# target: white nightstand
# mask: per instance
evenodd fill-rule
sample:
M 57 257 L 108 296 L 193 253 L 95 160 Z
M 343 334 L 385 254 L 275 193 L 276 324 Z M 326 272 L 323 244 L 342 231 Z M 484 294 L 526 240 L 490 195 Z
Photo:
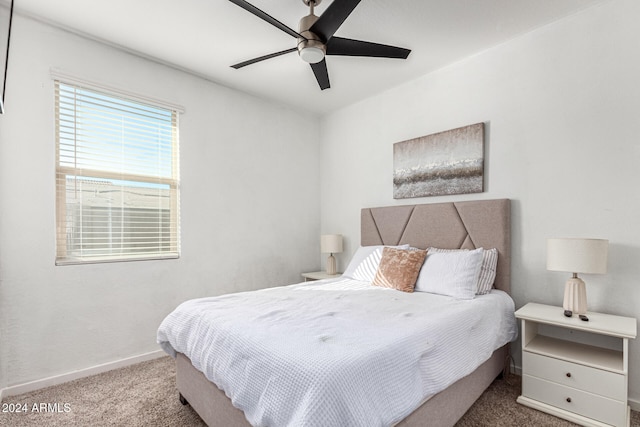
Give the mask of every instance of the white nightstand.
M 313 272 L 301 273 L 302 277 L 304 277 L 305 281 L 310 281 L 326 279 L 334 278 L 338 277 L 343 273 L 337 273 L 333 275 L 328 274 L 324 271 L 320 271 L 318 272 Z
M 529 303 L 514 313 L 522 323 L 522 395 L 516 400 L 522 404 L 585 426 L 629 426 L 630 414 L 627 397 L 628 389 L 628 340 L 637 337 L 637 320 L 633 318 L 588 312 L 589 321 L 582 321 L 577 316 L 565 317 L 561 307 Z

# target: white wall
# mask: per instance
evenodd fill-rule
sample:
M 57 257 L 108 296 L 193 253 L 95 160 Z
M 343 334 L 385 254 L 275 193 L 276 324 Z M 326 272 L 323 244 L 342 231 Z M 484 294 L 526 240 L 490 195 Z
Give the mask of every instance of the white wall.
M 261 100 L 20 16 L 14 19 L 6 104 L 7 114 L 0 119 L 0 389 L 157 350 L 155 336 L 158 325 L 168 312 L 185 299 L 300 281 L 299 273 L 319 268 L 319 124 L 311 117 L 302 115 L 288 108 Z M 98 82 L 185 106 L 186 112 L 180 119 L 181 169 L 182 258 L 174 260 L 55 267 L 54 186 L 55 146 L 53 82 L 49 74 L 52 67 Z
M 513 295 L 518 308 L 529 301 L 561 305 L 566 274 L 545 271 L 546 237 L 580 236 L 610 239 L 609 274 L 586 276 L 590 309 L 640 318 L 640 192 L 637 187 L 640 182 L 640 27 L 636 21 L 640 13 L 640 2 L 633 0 L 615 0 L 555 23 L 375 97 L 326 116 L 322 125 L 321 160 L 321 229 L 345 234 L 345 251 L 338 261 L 341 269 L 359 243 L 359 212 L 362 207 L 493 198 L 512 198 Z M 483 194 L 398 200 L 392 200 L 392 143 L 478 122 L 487 123 L 485 165 L 486 190 Z M 640 404 L 640 337 L 630 343 L 630 397 Z M 519 363 L 519 343 L 513 346 Z

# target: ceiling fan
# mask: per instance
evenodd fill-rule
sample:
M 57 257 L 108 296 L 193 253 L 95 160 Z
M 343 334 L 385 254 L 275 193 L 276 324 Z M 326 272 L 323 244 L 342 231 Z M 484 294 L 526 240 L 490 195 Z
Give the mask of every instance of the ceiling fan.
M 310 9 L 310 14 L 302 18 L 299 23 L 299 31 L 297 32 L 244 0 L 230 0 L 230 1 L 279 29 L 285 32 L 298 40 L 297 47 L 266 55 L 232 65 L 233 68 L 237 69 L 268 59 L 296 51 L 302 60 L 309 64 L 322 91 L 330 87 L 325 55 L 355 56 L 406 59 L 412 50 L 403 48 L 364 41 L 335 37 L 334 34 L 358 4 L 361 0 L 334 0 L 321 16 L 314 15 L 314 7 L 320 4 L 322 0 L 302 0 Z

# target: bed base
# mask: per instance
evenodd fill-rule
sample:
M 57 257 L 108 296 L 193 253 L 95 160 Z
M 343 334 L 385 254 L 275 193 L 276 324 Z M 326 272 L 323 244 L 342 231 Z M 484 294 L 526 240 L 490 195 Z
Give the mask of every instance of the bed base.
M 443 391 L 433 396 L 397 425 L 404 427 L 451 427 L 459 420 L 480 396 L 496 377 L 503 373 L 508 364 L 509 345 L 506 345 L 494 352 L 491 358 L 478 367 L 474 372 L 459 380 Z M 233 406 L 230 399 L 198 370 L 192 366 L 191 362 L 184 354 L 178 353 L 176 360 L 177 385 L 180 395 L 180 401 L 184 404 L 189 404 L 199 415 L 208 426 L 243 427 L 250 426 L 242 411 Z

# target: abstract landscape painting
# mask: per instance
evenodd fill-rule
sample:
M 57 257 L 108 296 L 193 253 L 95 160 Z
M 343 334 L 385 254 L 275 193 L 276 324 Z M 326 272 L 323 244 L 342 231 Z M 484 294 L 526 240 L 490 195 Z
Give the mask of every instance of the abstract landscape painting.
M 457 194 L 479 193 L 483 191 L 484 129 L 484 123 L 476 124 L 400 142 L 394 144 L 394 199 Z

